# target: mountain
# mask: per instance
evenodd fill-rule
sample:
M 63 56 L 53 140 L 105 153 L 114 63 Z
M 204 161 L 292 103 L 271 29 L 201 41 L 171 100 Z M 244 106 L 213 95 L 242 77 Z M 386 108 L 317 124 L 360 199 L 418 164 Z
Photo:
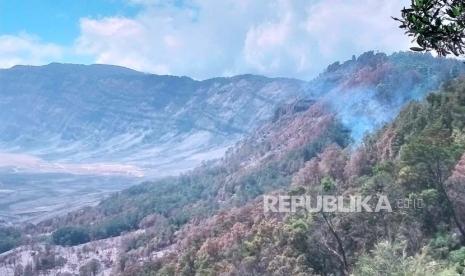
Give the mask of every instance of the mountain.
M 221 156 L 224 151 L 241 137 L 268 119 L 279 105 L 291 102 L 305 95 L 301 87 L 304 82 L 297 80 L 246 75 L 198 81 L 185 77 L 163 76 L 142 73 L 121 67 L 105 65 L 78 65 L 53 63 L 45 66 L 16 66 L 10 69 L 0 70 L 0 153 L 11 154 L 2 158 L 12 160 L 9 165 L 6 161 L 0 162 L 0 166 L 14 166 L 30 170 L 42 170 L 77 173 L 121 173 L 156 176 L 176 174 L 198 165 L 202 161 Z
M 420 54 L 405 52 L 395 53 L 389 56 L 383 53 L 367 52 L 342 63 L 336 62 L 328 66 L 326 70 L 313 80 L 306 84 L 306 90 L 313 94 L 323 95 L 320 100 L 328 102 L 344 124 L 351 128 L 353 139 L 360 141 L 364 135 L 382 126 L 393 119 L 404 105 L 410 101 L 421 100 L 428 92 L 437 90 L 444 81 L 452 79 L 464 73 L 465 65 L 453 59 L 438 59 L 429 54 Z
M 414 99 L 420 99 L 425 93 L 438 88 L 439 84 L 463 71 L 463 66 L 454 60 L 436 59 L 429 55 L 417 55 L 406 53 L 399 53 L 388 56 L 381 53 L 368 52 L 343 63 L 335 63 L 311 82 L 287 79 L 245 75 L 228 78 L 216 78 L 203 81 L 196 81 L 186 77 L 162 76 L 145 74 L 122 67 L 103 65 L 92 65 L 52 64 L 44 66 L 21 66 L 0 70 L 0 122 L 0 158 L 0 167 L 10 166 L 31 170 L 40 168 L 49 172 L 96 173 L 160 176 L 176 174 L 194 167 L 204 160 L 221 157 L 225 150 L 245 135 L 268 120 L 279 106 L 290 103 L 302 97 L 328 101 L 346 125 L 352 129 L 352 136 L 359 141 L 364 133 L 382 125 L 394 117 L 404 103 Z
M 464 65 L 459 61 L 434 58 L 429 55 L 402 53 L 391 55 L 370 52 L 346 62 L 334 64 L 314 80 L 304 84 L 303 88 L 311 97 L 290 102 L 277 108 L 269 120 L 248 134 L 227 152 L 223 158 L 205 163 L 193 170 L 180 175 L 143 183 L 114 194 L 97 205 L 21 228 L 33 239 L 32 247 L 24 245 L 1 256 L 9 275 L 15 270 L 8 263 L 34 264 L 37 272 L 77 271 L 98 267 L 99 273 L 115 275 L 346 275 L 352 272 L 356 275 L 393 275 L 397 272 L 409 275 L 436 275 L 461 268 L 465 249 L 460 230 L 464 207 L 461 195 L 462 187 L 463 155 L 465 151 L 464 126 Z M 264 213 L 262 195 L 358 195 L 363 196 L 385 194 L 392 200 L 421 199 L 429 205 L 424 208 L 396 209 L 393 213 L 340 213 L 330 214 L 299 212 L 291 214 Z M 13 248 L 21 243 L 14 229 L 6 229 L 4 234 L 9 242 L 4 248 Z
M 26 221 L 35 222 L 82 207 L 95 204 L 108 195 L 142 181 L 144 176 L 149 179 L 178 174 L 194 167 L 203 161 L 222 156 L 226 149 L 253 129 L 273 116 L 275 108 L 304 96 L 303 81 L 247 75 L 198 81 L 185 77 L 161 76 L 143 73 L 121 67 L 105 65 L 79 65 L 54 63 L 44 66 L 18 66 L 0 71 L 0 222 L 14 223 Z
M 117 66 L 93 65 L 52 64 L 45 66 L 18 66 L 0 71 L 0 176 L 0 221 L 38 221 L 82 206 L 94 204 L 112 192 L 126 188 L 145 179 L 150 179 L 182 173 L 207 160 L 221 157 L 229 147 L 270 120 L 274 120 L 291 108 L 300 109 L 306 101 L 317 101 L 326 105 L 350 131 L 351 137 L 359 144 L 364 134 L 380 127 L 391 120 L 408 101 L 422 98 L 426 92 L 437 89 L 442 82 L 463 72 L 463 63 L 448 59 L 437 59 L 429 55 L 398 53 L 389 56 L 382 53 L 369 52 L 342 63 L 336 62 L 310 82 L 296 80 L 248 75 L 197 81 L 184 77 L 150 75 Z

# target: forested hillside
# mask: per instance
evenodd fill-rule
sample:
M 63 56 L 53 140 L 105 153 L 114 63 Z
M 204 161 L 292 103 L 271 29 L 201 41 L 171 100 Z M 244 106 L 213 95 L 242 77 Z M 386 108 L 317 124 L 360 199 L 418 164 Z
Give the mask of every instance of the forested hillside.
M 465 72 L 463 63 L 450 59 L 439 59 L 427 54 L 397 53 L 390 55 L 370 51 L 344 62 L 332 64 L 316 78 L 309 82 L 292 79 L 246 75 L 197 81 L 187 77 L 163 76 L 142 73 L 125 68 L 107 65 L 50 64 L 45 66 L 20 66 L 0 70 L 0 120 L 5 123 L 0 125 L 0 174 L 2 191 L 0 195 L 0 223 L 36 222 L 89 205 L 97 204 L 104 197 L 140 182 L 179 174 L 200 165 L 204 161 L 222 157 L 227 149 L 242 139 L 248 139 L 248 148 L 261 147 L 260 137 L 252 137 L 256 129 L 286 113 L 290 105 L 300 110 L 302 105 L 314 101 L 324 105 L 348 129 L 355 143 L 359 143 L 363 136 L 393 119 L 403 105 L 412 100 L 421 98 L 444 82 Z M 244 160 L 256 154 L 244 147 L 242 153 Z
M 278 108 L 271 119 L 229 150 L 222 159 L 208 162 L 197 168 L 180 176 L 144 183 L 115 194 L 94 207 L 90 207 L 23 228 L 22 241 L 15 236 L 15 244 L 23 246 L 0 256 L 6 271 L 34 271 L 41 273 L 76 272 L 93 270 L 118 275 L 346 275 L 461 275 L 465 266 L 465 203 L 464 199 L 465 129 L 465 79 L 461 77 L 443 83 L 440 90 L 425 97 L 429 89 L 435 90 L 445 80 L 461 75 L 464 65 L 453 60 L 435 59 L 427 55 L 400 54 L 391 56 L 369 53 L 345 63 L 332 65 L 308 87 L 317 98 L 299 100 Z M 368 213 L 264 213 L 262 195 L 387 195 L 393 204 L 394 212 Z M 397 208 L 396 200 L 421 200 L 424 208 Z M 375 112 L 377 106 L 383 106 L 379 113 Z M 365 131 L 377 130 L 365 136 Z M 384 127 L 376 128 L 387 121 Z
M 305 212 L 281 215 L 263 213 L 262 202 L 258 199 L 243 206 L 223 211 L 209 219 L 191 222 L 176 234 L 176 250 L 163 258 L 134 267 L 129 267 L 122 273 L 128 275 L 150 275 L 156 270 L 159 274 L 204 275 L 218 275 L 222 273 L 236 275 L 324 275 L 353 273 L 359 275 L 458 275 L 463 273 L 465 265 L 465 214 L 463 166 L 465 149 L 465 79 L 460 79 L 446 84 L 441 92 L 429 95 L 425 101 L 414 102 L 405 107 L 395 120 L 377 133 L 366 138 L 361 146 L 353 150 L 339 143 L 326 143 L 321 153 L 311 156 L 293 176 L 292 185 L 284 191 L 290 194 L 359 194 L 364 195 L 385 194 L 394 199 L 423 199 L 424 208 L 394 208 L 393 213 L 360 213 L 312 214 Z
M 461 79 L 447 84 L 440 93 L 432 94 L 424 101 L 412 103 L 404 108 L 396 120 L 374 135 L 367 137 L 362 145 L 353 151 L 334 141 L 322 144 L 323 152 L 308 157 L 298 172 L 294 173 L 291 187 L 285 190 L 289 193 L 317 194 L 322 192 L 338 194 L 386 194 L 393 198 L 422 198 L 425 208 L 395 209 L 393 213 L 377 213 L 315 214 L 303 213 L 282 215 L 264 214 L 261 200 L 252 201 L 244 206 L 229 209 L 205 220 L 197 220 L 185 225 L 173 238 L 177 247 L 174 251 L 160 259 L 140 265 L 127 263 L 122 274 L 131 275 L 173 274 L 190 275 L 218 275 L 222 273 L 237 275 L 275 275 L 344 274 L 352 272 L 358 275 L 457 275 L 462 272 L 465 265 L 464 206 L 463 195 L 464 187 L 462 155 L 465 151 L 464 117 L 465 113 L 465 80 Z M 144 234 L 134 237 L 135 248 L 129 248 L 126 255 L 129 261 L 143 244 L 140 240 L 148 237 Z M 327 182 L 331 183 L 329 189 L 322 189 Z M 342 247 L 337 244 L 337 239 L 341 240 Z

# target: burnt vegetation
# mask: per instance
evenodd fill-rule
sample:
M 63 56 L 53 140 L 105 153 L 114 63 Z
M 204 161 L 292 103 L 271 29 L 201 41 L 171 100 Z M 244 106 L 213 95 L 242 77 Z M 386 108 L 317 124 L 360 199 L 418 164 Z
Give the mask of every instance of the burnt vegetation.
M 115 275 L 422 275 L 460 275 L 465 269 L 465 236 L 463 232 L 465 213 L 464 189 L 465 175 L 465 80 L 460 77 L 453 81 L 446 82 L 440 90 L 419 101 L 410 101 L 390 123 L 355 143 L 348 128 L 325 102 L 306 100 L 283 106 L 270 121 L 234 147 L 220 160 L 209 162 L 194 170 L 179 176 L 141 184 L 113 195 L 94 207 L 90 207 L 32 226 L 23 233 L 32 235 L 34 242 L 47 245 L 38 249 L 23 242 L 23 246 L 34 249 L 35 255 L 30 264 L 16 265 L 20 255 L 7 256 L 0 263 L 11 263 L 25 274 L 31 272 L 49 273 L 64 269 L 73 258 L 81 260 L 75 271 L 85 275 L 94 275 L 106 270 Z M 343 89 L 374 88 L 374 97 L 386 104 L 401 100 L 407 102 L 410 98 L 397 95 L 417 82 L 424 84 L 424 80 L 455 77 L 461 73 L 460 63 L 441 61 L 451 65 L 431 73 L 429 63 L 436 59 L 422 54 L 422 63 L 414 63 L 416 54 L 397 54 L 389 58 L 381 54 L 368 53 L 361 56 L 360 63 L 353 60 L 343 64 L 333 64 L 320 79 L 321 89 L 335 89 L 329 85 L 337 81 Z M 263 213 L 263 194 L 315 195 L 387 195 L 393 205 L 394 212 L 368 213 Z M 395 208 L 396 199 L 422 200 L 424 208 Z M 407 84 L 395 82 L 402 77 Z

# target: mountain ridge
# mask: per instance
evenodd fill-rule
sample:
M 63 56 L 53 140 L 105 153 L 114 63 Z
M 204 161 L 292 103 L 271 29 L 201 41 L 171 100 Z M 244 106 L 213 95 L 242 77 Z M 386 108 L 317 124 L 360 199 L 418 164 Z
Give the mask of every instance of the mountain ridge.
M 437 89 L 442 82 L 464 72 L 464 65 L 458 61 L 434 58 L 430 55 L 403 53 L 390 55 L 368 52 L 359 57 L 342 63 L 334 64 L 313 81 L 305 82 L 282 78 L 272 79 L 261 76 L 249 75 L 198 81 L 183 77 L 150 75 L 123 69 L 123 75 L 118 75 L 121 68 L 94 66 L 78 65 L 79 70 L 56 70 L 63 67 L 72 68 L 76 66 L 55 64 L 36 68 L 28 75 L 28 67 L 16 69 L 22 72 L 0 71 L 0 122 L 0 147 L 1 167 L 11 167 L 6 173 L 44 173 L 73 174 L 73 189 L 67 190 L 59 189 L 61 181 L 51 182 L 49 190 L 55 185 L 63 198 L 73 197 L 75 189 L 81 190 L 78 179 L 82 175 L 92 175 L 96 177 L 119 176 L 146 177 L 127 181 L 128 186 L 135 182 L 184 173 L 208 160 L 221 159 L 230 147 L 248 140 L 250 147 L 244 147 L 244 159 L 253 144 L 262 151 L 272 150 L 277 154 L 287 146 L 300 145 L 304 140 L 296 137 L 302 130 L 289 128 L 287 133 L 272 139 L 265 146 L 259 143 L 269 130 L 267 126 L 299 111 L 303 114 L 316 103 L 323 106 L 349 129 L 351 138 L 360 144 L 365 133 L 376 129 L 391 120 L 406 102 L 422 98 L 429 91 Z M 28 208 L 62 213 L 57 204 L 45 206 L 46 202 L 52 202 L 32 179 L 28 179 L 23 189 L 13 196 L 24 201 L 21 205 L 13 204 L 6 215 L 9 219 L 12 212 Z M 33 213 L 29 216 L 20 216 L 21 220 L 38 219 L 44 216 Z M 8 191 L 17 186 L 14 181 L 2 184 Z M 85 201 L 86 193 L 81 193 L 75 202 Z M 39 194 L 41 199 L 32 199 L 31 194 Z M 100 75 L 87 69 L 96 67 Z M 100 190 L 101 196 L 109 195 L 104 190 Z M 283 143 L 280 148 L 272 143 Z M 4 199 L 9 203 L 8 193 Z M 266 158 L 274 158 L 270 153 Z
M 21 230 L 29 235 L 32 246 L 20 244 L 21 234 L 10 228 L 2 231 L 10 239 L 4 248 L 20 247 L 0 255 L 0 261 L 11 276 L 17 268 L 10 265 L 33 263 L 35 271 L 78 273 L 81 268 L 100 265 L 101 272 L 110 275 L 345 275 L 351 272 L 362 275 L 373 275 L 369 272 L 382 267 L 389 271 L 406 271 L 423 275 L 438 275 L 440 271 L 462 268 L 465 261 L 459 228 L 452 219 L 452 211 L 463 218 L 465 202 L 460 197 L 465 146 L 464 125 L 464 67 L 460 62 L 433 58 L 429 56 L 404 54 L 390 56 L 369 51 L 358 60 L 340 65 L 334 65 L 314 83 L 311 95 L 320 95 L 315 99 L 297 99 L 276 109 L 270 118 L 230 148 L 222 158 L 208 162 L 179 175 L 146 182 L 113 194 L 96 205 L 24 226 Z M 301 195 L 314 196 L 323 194 L 337 196 L 351 195 L 370 196 L 385 194 L 391 199 L 419 198 L 429 202 L 427 208 L 396 210 L 392 213 L 312 213 L 272 214 L 263 212 L 262 195 Z M 359 128 L 372 132 L 358 141 Z M 430 246 L 440 255 L 422 251 Z M 448 183 L 452 181 L 444 194 L 440 185 Z M 215 100 L 222 101 L 221 88 Z M 458 206 L 456 210 L 448 204 L 446 199 Z M 187 144 L 182 150 L 189 150 L 192 144 Z M 248 87 L 240 83 L 235 88 Z M 429 269 L 434 272 L 422 273 Z
M 77 141 L 85 141 L 84 145 L 73 146 L 89 152 L 88 156 L 73 158 L 90 162 L 108 162 L 108 159 L 125 159 L 128 153 L 122 153 L 118 158 L 110 149 L 105 153 L 101 149 L 106 147 L 123 151 L 128 147 L 139 146 L 131 151 L 154 151 L 153 156 L 162 149 L 151 149 L 144 145 L 144 141 L 134 144 L 137 139 L 149 139 L 151 144 L 169 148 L 183 147 L 182 143 L 197 143 L 198 154 L 207 154 L 227 147 L 254 126 L 268 118 L 276 106 L 301 96 L 300 81 L 287 79 L 275 79 L 250 75 L 237 76 L 230 78 L 219 78 L 203 81 L 197 81 L 187 77 L 163 76 L 142 73 L 121 67 L 105 65 L 88 65 L 52 64 L 36 67 L 16 67 L 10 70 L 0 71 L 1 94 L 5 97 L 0 103 L 3 111 L 0 116 L 6 122 L 23 118 L 23 121 L 7 123 L 0 136 L 0 148 L 5 151 L 31 154 L 49 161 L 63 159 L 64 154 L 60 154 L 56 157 L 44 155 L 44 151 L 53 152 L 53 146 L 59 151 L 70 147 Z M 66 152 L 66 161 L 72 161 L 73 150 Z M 131 160 L 122 160 L 122 162 L 141 163 L 135 155 Z M 160 157 L 159 166 L 169 161 L 169 157 Z M 185 164 L 190 168 L 199 163 L 193 159 L 190 164 Z M 131 136 L 133 146 L 123 143 Z M 27 101 L 32 96 L 37 103 L 33 105 Z M 173 145 L 163 145 L 176 139 L 180 140 Z M 24 148 L 25 152 L 14 148 L 18 146 Z M 99 158 L 108 154 L 107 161 Z M 28 133 L 24 128 L 38 131 Z M 83 125 L 89 125 L 89 129 L 82 129 Z M 107 147 L 104 140 L 111 140 Z M 120 134 L 120 142 L 114 140 Z M 26 114 L 36 112 L 32 117 Z M 43 134 L 50 131 L 52 136 Z M 57 83 L 51 79 L 62 80 Z M 239 114 L 239 107 L 244 115 Z M 107 133 L 93 134 L 102 131 Z M 61 118 L 70 117 L 66 121 Z M 223 113 L 216 113 L 221 109 Z M 16 125 L 23 125 L 21 129 Z

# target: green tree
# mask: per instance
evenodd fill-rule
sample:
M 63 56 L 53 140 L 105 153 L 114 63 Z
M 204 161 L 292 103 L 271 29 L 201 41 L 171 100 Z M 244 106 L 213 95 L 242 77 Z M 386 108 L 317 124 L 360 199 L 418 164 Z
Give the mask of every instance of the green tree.
M 427 248 L 425 248 L 418 254 L 414 256 L 406 256 L 404 250 L 405 245 L 397 243 L 385 242 L 378 243 L 372 251 L 368 254 L 362 255 L 359 259 L 354 270 L 354 275 L 366 276 L 379 275 L 391 275 L 395 276 L 414 275 L 430 276 L 437 275 L 458 275 L 450 270 L 453 270 L 443 264 L 439 263 L 431 258 L 428 254 Z
M 465 2 L 462 0 L 411 0 L 411 6 L 403 9 L 401 18 L 393 18 L 401 23 L 400 28 L 405 29 L 407 35 L 413 38 L 419 46 L 410 49 L 416 51 L 435 51 L 441 56 L 445 56 L 452 54 L 459 56 L 465 54 Z
M 21 235 L 19 231 L 13 228 L 5 227 L 0 227 L 0 253 L 6 252 L 6 251 L 10 250 L 18 245 L 20 241 Z
M 436 135 L 431 132 L 425 137 L 419 137 L 405 146 L 401 157 L 404 166 L 411 169 L 414 176 L 410 181 L 416 185 L 413 189 L 421 190 L 425 190 L 433 188 L 439 192 L 440 196 L 438 198 L 439 202 L 444 202 L 443 206 L 447 214 L 451 216 L 458 228 L 462 236 L 462 240 L 465 244 L 465 229 L 461 223 L 450 197 L 447 192 L 446 181 L 458 159 L 462 150 L 452 143 L 449 142 L 447 138 L 442 135 L 443 131 L 436 131 Z
M 83 228 L 79 227 L 64 227 L 59 229 L 52 234 L 52 240 L 54 244 L 66 246 L 72 246 L 85 243 L 90 241 L 90 238 L 89 231 Z

